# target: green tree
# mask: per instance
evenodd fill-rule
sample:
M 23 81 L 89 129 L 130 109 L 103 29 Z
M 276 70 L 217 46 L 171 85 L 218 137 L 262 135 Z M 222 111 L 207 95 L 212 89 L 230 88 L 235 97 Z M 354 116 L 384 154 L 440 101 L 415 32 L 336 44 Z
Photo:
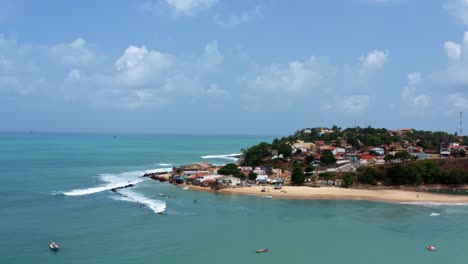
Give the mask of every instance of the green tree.
M 414 158 L 406 151 L 402 151 L 398 152 L 394 155 L 395 159 L 400 160 L 404 162 L 405 161 L 411 160 Z
M 328 150 L 327 151 L 323 151 L 323 152 L 320 159 L 321 163 L 321 164 L 325 165 L 329 165 L 337 163 L 336 162 L 336 160 L 332 152 Z
M 301 168 L 299 167 L 295 167 L 293 170 L 291 177 L 291 183 L 294 185 L 303 185 L 305 180 L 305 176 Z
M 263 158 L 267 157 L 267 156 L 271 155 L 271 145 L 265 142 L 262 142 L 257 145 L 255 145 L 245 150 L 243 150 L 243 164 L 255 167 L 261 165 L 263 162 Z
M 342 180 L 343 180 L 342 185 L 340 185 L 344 188 L 348 188 L 348 187 L 353 185 L 356 181 L 357 183 L 357 176 L 355 172 L 349 172 L 345 174 Z
M 235 177 L 243 179 L 245 178 L 245 175 L 240 172 L 237 165 L 233 163 L 228 163 L 230 164 L 227 164 L 218 170 L 218 174 L 225 175 L 232 175 Z
M 258 175 L 258 174 L 252 171 L 250 171 L 248 176 L 249 180 L 254 181 L 255 181 Z

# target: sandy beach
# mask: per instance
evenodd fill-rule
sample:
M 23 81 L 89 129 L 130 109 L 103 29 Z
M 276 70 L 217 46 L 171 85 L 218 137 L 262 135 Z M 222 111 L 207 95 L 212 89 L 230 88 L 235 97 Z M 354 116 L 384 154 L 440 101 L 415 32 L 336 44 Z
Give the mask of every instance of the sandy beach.
M 224 189 L 217 191 L 218 193 L 248 195 L 266 196 L 274 198 L 289 199 L 331 199 L 354 200 L 360 200 L 377 201 L 395 203 L 444 203 L 449 204 L 464 203 L 468 204 L 468 196 L 458 195 L 439 194 L 391 189 L 380 190 L 358 189 L 350 189 L 335 187 L 323 187 L 317 188 L 301 186 L 283 186 L 281 190 L 276 190 L 271 186 L 267 186 L 267 192 L 261 192 L 262 186 L 251 186 L 253 187 L 233 188 Z M 212 189 L 188 185 L 189 189 L 204 191 L 209 191 Z

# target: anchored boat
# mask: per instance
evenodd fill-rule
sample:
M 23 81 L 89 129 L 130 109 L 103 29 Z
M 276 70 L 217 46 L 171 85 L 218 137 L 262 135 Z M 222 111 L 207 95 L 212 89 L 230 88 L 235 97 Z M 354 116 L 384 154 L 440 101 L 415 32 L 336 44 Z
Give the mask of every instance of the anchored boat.
M 59 245 L 57 243 L 53 242 L 49 244 L 49 248 L 53 251 L 58 251 L 59 249 Z

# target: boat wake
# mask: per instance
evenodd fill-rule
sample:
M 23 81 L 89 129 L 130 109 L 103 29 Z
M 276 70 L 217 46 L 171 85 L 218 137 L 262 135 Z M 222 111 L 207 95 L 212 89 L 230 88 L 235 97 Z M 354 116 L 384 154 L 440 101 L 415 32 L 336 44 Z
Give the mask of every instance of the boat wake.
M 236 161 L 238 160 L 240 155 L 242 155 L 243 154 L 239 154 L 233 153 L 235 154 L 219 155 L 211 155 L 201 156 L 202 159 L 224 159 L 229 160 Z
M 168 172 L 172 171 L 172 168 L 162 168 L 158 169 L 139 171 L 124 172 L 119 174 L 100 174 L 99 176 L 101 181 L 105 183 L 104 185 L 89 188 L 81 189 L 76 189 L 69 191 L 61 192 L 67 196 L 74 196 L 87 195 L 101 192 L 111 190 L 117 188 L 122 188 L 130 184 L 134 185 L 141 182 L 147 180 L 144 178 L 140 178 L 146 173 L 151 173 Z
M 166 203 L 162 201 L 149 198 L 141 194 L 140 194 L 128 189 L 124 189 L 126 190 L 119 190 L 117 193 L 120 195 L 111 197 L 116 200 L 124 201 L 129 202 L 133 202 L 141 204 L 152 210 L 153 212 L 157 213 L 161 213 L 165 211 L 166 207 Z

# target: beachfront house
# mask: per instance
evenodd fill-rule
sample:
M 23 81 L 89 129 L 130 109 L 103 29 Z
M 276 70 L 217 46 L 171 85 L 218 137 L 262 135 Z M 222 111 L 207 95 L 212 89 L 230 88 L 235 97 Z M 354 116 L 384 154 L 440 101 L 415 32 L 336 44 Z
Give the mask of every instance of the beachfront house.
M 268 177 L 268 175 L 264 174 L 258 174 L 256 178 L 256 181 L 259 182 L 265 183 L 267 181 Z
M 223 176 L 216 179 L 216 182 L 219 187 L 231 187 L 240 186 L 241 184 L 241 179 L 233 176 L 231 175 L 227 176 Z

